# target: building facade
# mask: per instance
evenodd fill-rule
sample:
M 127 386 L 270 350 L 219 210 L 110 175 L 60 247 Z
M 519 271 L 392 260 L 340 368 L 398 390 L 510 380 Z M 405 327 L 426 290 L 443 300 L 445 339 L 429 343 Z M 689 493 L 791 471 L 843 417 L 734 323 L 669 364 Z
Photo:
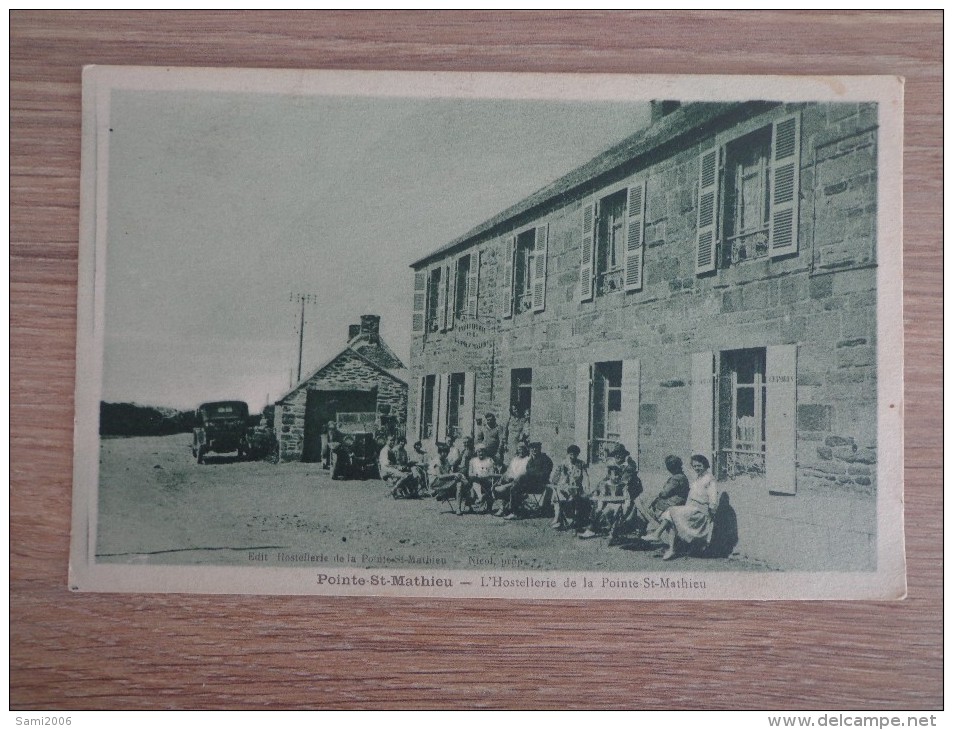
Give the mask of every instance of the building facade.
M 558 459 L 572 443 L 578 444 L 597 472 L 609 447 L 621 441 L 638 461 L 644 479 L 661 471 L 665 455 L 706 454 L 738 520 L 738 553 L 773 568 L 831 570 L 874 570 L 876 557 L 876 400 L 877 104 L 777 103 L 770 102 L 679 104 L 655 104 L 652 125 L 415 264 L 408 437 L 439 441 L 454 428 L 473 434 L 484 412 L 506 415 L 512 405 L 529 412 L 531 437 Z
M 380 337 L 380 317 L 376 315 L 362 315 L 360 325 L 349 325 L 346 345 L 340 352 L 296 385 L 275 403 L 275 427 L 279 445 L 280 460 L 315 462 L 321 460 L 322 438 L 329 420 L 339 422 L 343 430 L 375 430 L 388 420 L 397 424 L 405 424 L 407 416 L 407 378 L 405 366 Z

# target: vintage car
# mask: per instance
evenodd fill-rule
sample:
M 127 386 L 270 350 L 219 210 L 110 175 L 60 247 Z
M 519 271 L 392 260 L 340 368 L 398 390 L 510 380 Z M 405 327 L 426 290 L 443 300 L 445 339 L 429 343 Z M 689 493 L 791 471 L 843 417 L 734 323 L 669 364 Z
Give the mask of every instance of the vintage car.
M 337 412 L 337 441 L 331 445 L 332 479 L 377 477 L 377 461 L 382 445 L 375 439 L 375 413 L 349 413 Z
M 246 433 L 248 425 L 248 405 L 238 400 L 203 403 L 196 411 L 197 427 L 193 429 L 192 453 L 199 464 L 203 464 L 208 453 L 227 453 L 236 452 L 239 459 L 243 458 L 247 449 Z

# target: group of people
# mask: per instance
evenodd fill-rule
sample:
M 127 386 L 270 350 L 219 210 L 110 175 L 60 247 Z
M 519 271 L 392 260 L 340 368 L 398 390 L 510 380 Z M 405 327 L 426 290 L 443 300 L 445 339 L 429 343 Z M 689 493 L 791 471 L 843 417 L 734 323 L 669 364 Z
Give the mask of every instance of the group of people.
M 553 511 L 552 529 L 573 531 L 581 540 L 608 534 L 610 546 L 629 536 L 663 545 L 659 556 L 668 561 L 694 545 L 710 543 L 720 496 L 707 457 L 695 454 L 689 463 L 696 478 L 691 482 L 684 472 L 682 459 L 671 454 L 664 459 L 669 477 L 656 496 L 650 498 L 643 488 L 637 465 L 626 448 L 618 443 L 606 456 L 606 476 L 593 486 L 589 480 L 588 464 L 580 458 L 581 450 L 577 445 L 568 446 L 565 459 L 556 467 L 539 442 L 531 442 L 526 429 L 510 444 L 498 427 L 493 414 L 487 414 L 477 433 L 477 443 L 469 436 L 455 438 L 452 443 L 437 442 L 437 457 L 428 460 L 420 441 L 414 444 L 410 455 L 403 439 L 390 435 L 379 453 L 379 471 L 395 498 L 430 496 L 449 503 L 456 516 L 468 511 L 492 514 L 512 521 L 528 516 L 527 497 L 537 495 L 537 502 Z
M 691 483 L 683 470 L 683 462 L 678 456 L 670 455 L 663 460 L 669 476 L 657 495 L 652 497 L 644 491 L 637 467 L 626 448 L 620 444 L 610 451 L 606 460 L 606 476 L 590 490 L 586 463 L 579 459 L 580 449 L 573 444 L 568 448 L 566 460 L 559 466 L 553 489 L 554 519 L 552 525 L 555 529 L 574 529 L 580 538 L 587 539 L 603 534 L 609 534 L 609 545 L 618 544 L 626 535 L 661 544 L 666 548 L 659 556 L 668 561 L 693 545 L 710 543 L 720 497 L 707 457 L 695 454 L 689 463 L 697 478 Z

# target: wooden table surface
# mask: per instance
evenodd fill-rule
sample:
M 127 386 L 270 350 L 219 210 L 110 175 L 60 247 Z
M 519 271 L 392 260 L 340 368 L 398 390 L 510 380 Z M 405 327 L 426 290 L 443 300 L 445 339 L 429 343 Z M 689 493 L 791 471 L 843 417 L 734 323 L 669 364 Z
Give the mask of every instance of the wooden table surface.
M 109 12 L 11 11 L 11 433 L 10 702 L 13 709 L 456 707 L 851 709 L 936 709 L 942 706 L 942 425 L 941 420 L 942 12 L 548 12 Z M 160 595 L 71 595 L 66 588 L 69 538 L 78 230 L 81 66 L 111 64 L 419 70 L 668 73 L 883 74 L 906 76 L 905 212 L 906 434 L 906 520 L 909 596 L 904 602 L 544 603 L 505 601 Z

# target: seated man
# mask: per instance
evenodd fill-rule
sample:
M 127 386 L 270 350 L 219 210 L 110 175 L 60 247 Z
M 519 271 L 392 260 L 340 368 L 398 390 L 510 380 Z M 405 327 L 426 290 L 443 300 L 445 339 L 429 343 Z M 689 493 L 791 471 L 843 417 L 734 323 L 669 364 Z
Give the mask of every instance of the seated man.
M 451 449 L 448 455 L 448 460 L 454 473 L 466 474 L 470 462 L 474 455 L 473 438 L 469 436 L 464 437 L 458 437 L 454 445 Z
M 556 529 L 564 529 L 569 525 L 568 520 L 572 518 L 574 526 L 578 526 L 578 521 L 582 514 L 579 503 L 583 494 L 589 488 L 588 466 L 585 461 L 579 460 L 580 448 L 574 444 L 567 447 L 567 457 L 557 468 L 550 487 L 552 503 L 554 508 L 554 519 L 550 526 Z
M 428 473 L 430 466 L 430 461 L 424 448 L 421 441 L 417 441 L 413 444 L 412 451 L 408 456 L 408 463 L 411 473 L 415 475 L 418 487 L 418 496 L 430 496 Z
M 504 507 L 504 518 L 511 519 L 520 519 L 525 495 L 530 494 L 541 494 L 547 491 L 550 476 L 553 469 L 553 463 L 550 457 L 542 452 L 541 442 L 534 442 L 529 445 L 529 457 L 523 474 L 515 476 L 511 484 L 503 490 L 497 489 L 498 496 L 503 491 L 504 498 L 508 497 L 508 505 Z M 526 447 L 521 444 L 517 449 L 518 454 L 525 451 Z
M 620 444 L 611 452 L 607 475 L 600 483 L 590 497 L 590 514 L 587 529 L 578 536 L 584 539 L 594 537 L 603 532 L 612 530 L 621 516 L 643 491 L 636 464 L 630 457 L 629 452 Z
M 494 512 L 498 517 L 508 514 L 512 488 L 517 478 L 525 475 L 529 459 L 529 450 L 527 444 L 521 443 L 516 446 L 516 452 L 505 471 L 501 481 L 493 490 L 494 497 L 500 500 L 499 506 Z
M 406 449 L 406 439 L 401 437 L 396 437 L 396 445 L 392 451 L 396 464 L 398 468 L 409 467 L 409 458 Z
M 437 442 L 438 457 L 431 462 L 428 474 L 429 478 L 429 489 L 432 496 L 439 500 L 444 500 L 448 501 L 457 494 L 457 483 L 460 475 L 452 471 L 452 466 L 448 458 L 450 450 L 449 445 L 443 442 Z
M 481 443 L 476 446 L 476 455 L 469 462 L 466 475 L 469 479 L 458 482 L 457 501 L 457 514 L 462 514 L 463 502 L 467 501 L 470 505 L 474 502 L 480 504 L 485 512 L 491 511 L 493 502 L 493 478 L 496 468 L 495 462 L 489 456 L 485 445 Z

